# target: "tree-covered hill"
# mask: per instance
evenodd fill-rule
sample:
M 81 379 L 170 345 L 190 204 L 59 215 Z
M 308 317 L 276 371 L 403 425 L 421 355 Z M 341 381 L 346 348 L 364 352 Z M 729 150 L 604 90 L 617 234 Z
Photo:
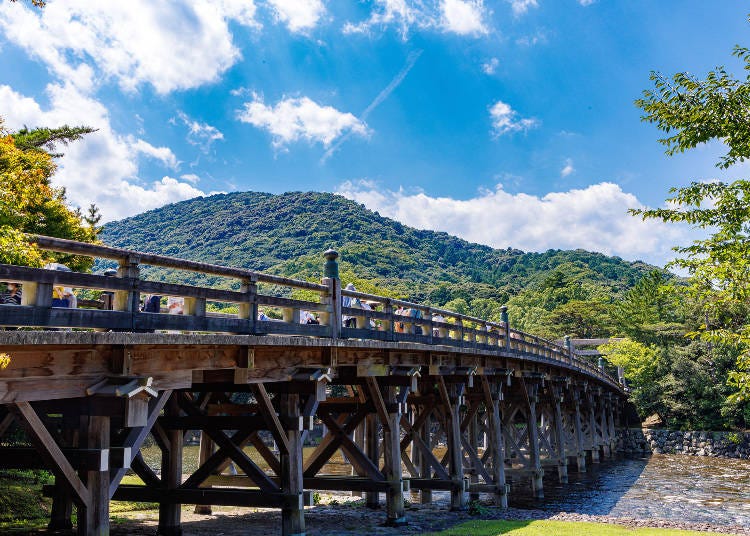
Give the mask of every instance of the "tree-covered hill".
M 321 278 L 322 252 L 332 247 L 341 253 L 342 280 L 353 281 L 362 289 L 439 305 L 459 298 L 469 303 L 479 298 L 503 304 L 524 289 L 549 283 L 548 279 L 576 277 L 576 284 L 594 285 L 607 295 L 616 295 L 629 288 L 645 273 L 654 268 L 640 262 L 626 262 L 619 258 L 582 250 L 570 251 L 550 250 L 544 253 L 526 253 L 511 248 L 500 250 L 468 242 L 445 233 L 413 229 L 341 196 L 327 193 L 295 192 L 280 195 L 252 192 L 241 192 L 194 199 L 170 205 L 106 225 L 101 235 L 105 243 L 121 247 L 314 280 Z M 165 275 L 152 271 L 151 277 Z

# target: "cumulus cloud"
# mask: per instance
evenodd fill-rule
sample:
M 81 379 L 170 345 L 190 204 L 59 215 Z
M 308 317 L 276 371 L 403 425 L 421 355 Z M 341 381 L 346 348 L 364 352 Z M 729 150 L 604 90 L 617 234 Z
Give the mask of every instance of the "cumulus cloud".
M 325 13 L 325 7 L 321 0 L 268 0 L 273 9 L 277 19 L 286 24 L 290 31 L 296 33 L 308 31 L 316 26 L 319 20 Z
M 114 79 L 123 89 L 133 91 L 143 84 L 150 84 L 160 93 L 196 87 L 215 80 L 239 59 L 240 53 L 233 43 L 228 23 L 232 22 L 256 28 L 254 0 L 204 0 L 164 2 L 152 2 L 148 0 L 131 0 L 127 2 L 102 2 L 98 0 L 69 0 L 62 2 L 50 2 L 42 11 L 7 2 L 0 3 L 0 26 L 6 38 L 43 62 L 51 73 L 65 82 L 74 84 L 82 91 L 90 91 L 96 79 Z
M 244 109 L 238 112 L 238 119 L 270 133 L 273 138 L 273 147 L 282 148 L 288 144 L 302 139 L 312 143 L 320 143 L 327 147 L 336 139 L 347 132 L 366 137 L 368 130 L 366 124 L 349 112 L 342 112 L 330 106 L 321 105 L 306 97 L 284 97 L 274 106 L 267 106 L 260 95 L 255 94 L 251 102 L 245 103 Z
M 143 154 L 160 161 L 166 166 L 175 170 L 179 167 L 179 163 L 176 157 L 170 148 L 166 147 L 156 147 L 149 143 L 141 139 L 135 139 L 130 136 L 131 147 L 135 152 L 137 154 Z
M 485 74 L 490 75 L 494 74 L 499 66 L 499 62 L 498 58 L 494 57 L 482 64 L 482 70 Z
M 484 5 L 484 0 L 443 0 L 428 2 L 417 0 L 374 0 L 372 10 L 368 19 L 357 23 L 347 22 L 342 29 L 345 34 L 362 33 L 370 33 L 375 29 L 382 29 L 392 26 L 398 27 L 403 39 L 407 38 L 410 31 L 414 29 L 423 30 L 434 30 L 461 35 L 479 35 L 489 33 L 485 22 L 487 11 Z
M 138 177 L 138 154 L 161 160 L 167 166 L 176 168 L 179 162 L 169 148 L 154 146 L 144 140 L 117 134 L 111 127 L 108 112 L 100 102 L 82 93 L 76 85 L 69 83 L 64 85 L 50 84 L 46 90 L 50 108 L 44 110 L 35 100 L 17 93 L 8 86 L 0 85 L 0 109 L 9 111 L 5 116 L 7 127 L 14 130 L 26 124 L 30 127 L 83 124 L 95 127 L 97 131 L 64 148 L 65 156 L 58 161 L 58 170 L 54 178 L 55 185 L 65 186 L 69 202 L 75 206 L 87 206 L 92 202 L 98 205 L 105 221 L 122 218 L 169 203 L 206 194 L 186 181 L 181 181 L 167 176 L 151 183 Z
M 566 177 L 570 175 L 575 172 L 575 168 L 574 168 L 572 159 L 568 158 L 569 159 L 566 159 L 563 167 L 560 172 L 561 177 Z
M 204 153 L 208 153 L 212 144 L 216 141 L 224 139 L 223 133 L 213 126 L 192 119 L 183 112 L 178 112 L 177 119 L 188 127 L 187 141 L 192 145 L 199 147 Z M 174 118 L 169 122 L 176 123 Z
M 671 226 L 655 221 L 643 221 L 626 213 L 631 208 L 643 208 L 642 204 L 633 194 L 625 192 L 616 184 L 605 182 L 565 192 L 552 192 L 542 196 L 506 192 L 500 184 L 493 190 L 482 191 L 472 199 L 462 200 L 445 197 L 434 197 L 422 192 L 412 193 L 384 190 L 370 181 L 349 181 L 339 186 L 338 193 L 363 204 L 370 209 L 414 227 L 447 232 L 471 241 L 499 248 L 513 247 L 528 251 L 544 251 L 548 249 L 585 249 L 634 260 L 639 259 L 662 265 L 671 258 L 670 245 L 690 241 L 686 227 Z
M 519 16 L 527 12 L 531 8 L 535 8 L 539 6 L 537 0 L 507 0 L 511 5 L 512 10 L 515 15 Z
M 486 34 L 488 31 L 484 23 L 484 6 L 482 0 L 443 0 L 441 4 L 442 18 L 442 25 L 445 31 L 455 33 L 460 35 L 479 34 Z
M 494 134 L 497 136 L 515 132 L 524 132 L 529 130 L 538 126 L 539 122 L 536 118 L 523 118 L 519 117 L 518 113 L 512 109 L 510 105 L 501 101 L 497 101 L 490 109 L 490 115 Z
M 359 33 L 369 33 L 372 28 L 383 27 L 394 25 L 400 27 L 401 35 L 405 38 L 413 25 L 427 27 L 435 25 L 434 15 L 429 15 L 418 6 L 413 6 L 409 0 L 374 0 L 372 12 L 367 20 L 356 24 L 348 21 L 343 28 L 344 34 Z

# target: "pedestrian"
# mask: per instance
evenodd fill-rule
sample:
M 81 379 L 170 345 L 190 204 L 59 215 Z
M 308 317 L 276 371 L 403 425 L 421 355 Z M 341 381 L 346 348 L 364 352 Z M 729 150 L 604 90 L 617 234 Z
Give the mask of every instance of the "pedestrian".
M 22 292 L 21 288 L 19 284 L 14 282 L 6 282 L 6 289 L 0 296 L 0 304 L 11 305 L 21 305 L 22 299 Z

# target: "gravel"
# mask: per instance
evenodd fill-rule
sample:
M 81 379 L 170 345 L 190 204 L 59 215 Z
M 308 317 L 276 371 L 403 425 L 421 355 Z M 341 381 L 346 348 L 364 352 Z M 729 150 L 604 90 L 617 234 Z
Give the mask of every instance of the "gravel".
M 383 509 L 373 510 L 364 507 L 361 502 L 349 496 L 322 494 L 322 504 L 306 509 L 305 516 L 307 536 L 350 536 L 364 534 L 371 536 L 389 536 L 421 534 L 441 530 L 470 519 L 492 519 L 527 520 L 544 519 L 609 523 L 631 527 L 650 527 L 680 529 L 742 535 L 750 535 L 750 528 L 702 523 L 691 523 L 662 519 L 640 519 L 561 512 L 555 513 L 538 510 L 511 508 L 503 510 L 490 505 L 482 505 L 480 516 L 472 516 L 467 512 L 451 512 L 443 500 L 428 505 L 412 504 L 407 505 L 407 525 L 400 527 L 384 527 L 385 513 Z M 184 507 L 182 514 L 184 536 L 244 536 L 250 534 L 254 536 L 277 536 L 281 534 L 281 519 L 279 510 L 247 508 L 214 507 L 212 515 L 194 515 L 192 508 Z M 112 525 L 111 535 L 116 536 L 155 535 L 158 517 L 158 511 L 144 511 L 124 514 Z

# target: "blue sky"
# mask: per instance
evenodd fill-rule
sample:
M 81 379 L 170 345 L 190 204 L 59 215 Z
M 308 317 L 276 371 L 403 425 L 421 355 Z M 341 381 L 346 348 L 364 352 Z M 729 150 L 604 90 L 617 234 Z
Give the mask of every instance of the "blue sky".
M 747 8 L 738 2 L 673 0 L 403 0 L 337 1 L 311 0 L 131 1 L 118 4 L 93 0 L 49 1 L 44 11 L 6 0 L 0 1 L 0 113 L 8 127 L 86 123 L 100 130 L 67 149 L 56 178 L 75 205 L 98 204 L 108 221 L 177 201 L 214 192 L 315 190 L 341 193 L 408 225 L 445 231 L 496 247 L 515 247 L 530 251 L 581 248 L 662 264 L 670 257 L 669 246 L 691 239 L 689 230 L 634 219 L 626 214 L 627 208 L 661 205 L 670 187 L 717 177 L 737 178 L 745 166 L 721 174 L 714 166 L 722 147 L 711 145 L 671 159 L 664 156 L 655 127 L 641 122 L 633 102 L 648 85 L 649 71 L 689 71 L 699 76 L 719 64 L 739 70 L 730 53 L 735 43 L 748 44 Z

